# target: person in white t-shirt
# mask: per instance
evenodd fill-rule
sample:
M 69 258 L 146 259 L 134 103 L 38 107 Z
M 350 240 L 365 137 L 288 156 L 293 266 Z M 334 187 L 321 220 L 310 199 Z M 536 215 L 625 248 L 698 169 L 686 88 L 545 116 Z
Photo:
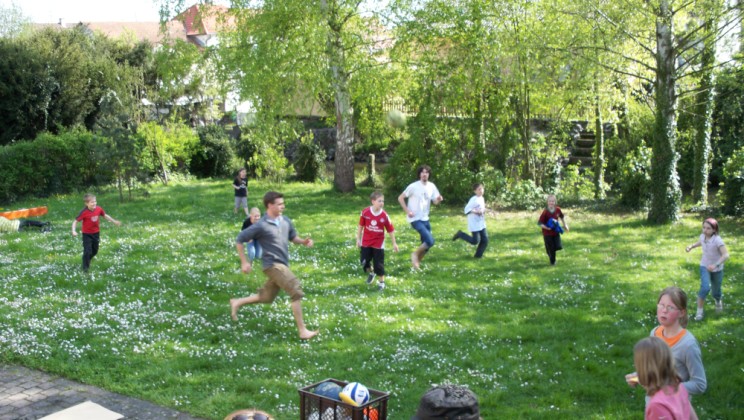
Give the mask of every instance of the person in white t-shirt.
M 481 183 L 474 183 L 473 188 L 474 194 L 464 208 L 464 213 L 467 215 L 468 229 L 472 234 L 472 236 L 465 233 L 460 230 L 453 236 L 452 240 L 461 239 L 473 245 L 478 245 L 474 257 L 481 259 L 489 243 L 485 220 L 486 208 L 484 196 L 484 185 Z
M 415 269 L 419 269 L 421 261 L 430 248 L 434 245 L 434 239 L 432 235 L 431 228 L 429 221 L 429 213 L 431 204 L 439 204 L 443 199 L 437 188 L 429 179 L 431 172 L 431 168 L 427 165 L 422 165 L 417 170 L 419 180 L 410 184 L 398 198 L 400 204 L 407 216 L 407 220 L 415 230 L 419 233 L 422 243 L 411 255 L 412 264 Z
M 702 255 L 700 265 L 700 270 L 701 284 L 697 300 L 697 311 L 695 316 L 695 320 L 699 321 L 703 319 L 705 299 L 711 291 L 715 300 L 715 306 L 716 312 L 722 311 L 722 293 L 721 289 L 723 276 L 723 263 L 729 258 L 729 254 L 719 234 L 719 229 L 718 222 L 712 218 L 708 218 L 703 223 L 702 232 L 697 242 L 687 247 L 685 252 L 690 252 L 693 248 L 702 247 Z

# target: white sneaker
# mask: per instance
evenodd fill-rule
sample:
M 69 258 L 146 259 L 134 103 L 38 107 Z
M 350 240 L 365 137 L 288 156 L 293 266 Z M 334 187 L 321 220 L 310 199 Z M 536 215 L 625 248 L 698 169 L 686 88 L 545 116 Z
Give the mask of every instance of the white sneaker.
M 723 309 L 722 301 L 720 300 L 716 300 L 715 303 L 715 311 L 718 313 L 720 313 Z
M 703 313 L 704 312 L 701 311 L 697 312 L 694 318 L 697 321 L 701 321 L 703 318 Z
M 378 285 L 378 291 L 382 292 L 385 288 L 385 283 L 383 282 L 379 282 Z

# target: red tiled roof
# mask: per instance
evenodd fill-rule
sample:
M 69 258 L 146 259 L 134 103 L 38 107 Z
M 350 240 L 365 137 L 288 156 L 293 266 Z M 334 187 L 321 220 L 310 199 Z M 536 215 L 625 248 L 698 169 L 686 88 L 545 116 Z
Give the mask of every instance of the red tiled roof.
M 229 8 L 225 6 L 202 4 L 204 5 L 195 4 L 175 17 L 174 19 L 183 22 L 187 36 L 196 35 L 213 34 L 219 32 L 219 28 L 226 25 L 231 27 L 234 23 L 234 18 L 228 14 Z

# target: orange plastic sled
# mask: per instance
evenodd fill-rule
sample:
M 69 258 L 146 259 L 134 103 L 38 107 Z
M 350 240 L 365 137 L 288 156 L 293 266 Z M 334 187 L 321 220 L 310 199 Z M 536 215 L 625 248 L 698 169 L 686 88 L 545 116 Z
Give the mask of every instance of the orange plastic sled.
M 0 216 L 1 216 L 10 220 L 15 219 L 31 217 L 46 215 L 48 212 L 48 208 L 45 206 L 38 207 L 25 209 L 16 210 L 14 211 L 0 212 Z

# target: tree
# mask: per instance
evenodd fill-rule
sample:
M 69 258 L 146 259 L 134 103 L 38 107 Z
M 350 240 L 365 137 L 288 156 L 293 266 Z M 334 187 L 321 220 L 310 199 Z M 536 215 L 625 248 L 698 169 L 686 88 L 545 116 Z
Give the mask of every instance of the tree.
M 578 4 L 578 8 L 591 12 L 608 34 L 604 39 L 614 41 L 597 47 L 613 55 L 628 64 L 622 67 L 599 63 L 614 72 L 652 83 L 653 101 L 652 106 L 655 113 L 655 123 L 651 143 L 653 152 L 652 161 L 652 202 L 648 217 L 653 223 L 665 223 L 678 219 L 681 201 L 681 191 L 676 167 L 679 156 L 676 149 L 677 135 L 676 125 L 678 100 L 680 88 L 690 87 L 691 83 L 684 79 L 696 74 L 696 68 L 689 63 L 699 62 L 693 50 L 698 43 L 692 42 L 705 27 L 690 17 L 698 16 L 712 4 L 705 2 L 677 2 L 673 0 L 658 0 L 653 2 L 600 3 L 589 1 Z M 718 25 L 718 18 L 712 18 L 710 29 L 717 28 L 710 34 L 713 39 L 740 22 L 741 17 L 730 17 Z M 625 54 L 626 49 L 617 48 L 623 44 L 631 44 L 633 53 Z M 686 23 L 680 31 L 675 28 L 678 23 Z M 732 15 L 732 9 L 727 9 L 728 14 Z
M 142 83 L 130 84 L 131 90 L 121 87 L 121 80 L 136 77 L 128 73 L 134 73 L 144 80 L 146 56 L 144 44 L 126 45 L 110 40 L 102 35 L 93 33 L 82 24 L 73 28 L 62 30 L 48 28 L 16 39 L 0 39 L 0 48 L 3 58 L 0 62 L 0 144 L 21 140 L 32 140 L 39 132 L 46 131 L 57 133 L 62 129 L 79 125 L 93 130 L 100 112 L 101 99 L 113 89 L 120 99 L 134 95 L 139 97 L 144 87 Z
M 690 42 L 695 42 L 702 47 L 700 62 L 700 75 L 699 90 L 696 96 L 695 123 L 696 129 L 695 133 L 694 152 L 693 186 L 692 193 L 693 199 L 698 205 L 703 206 L 707 205 L 707 194 L 711 155 L 711 139 L 713 122 L 714 94 L 714 73 L 717 37 L 717 29 L 721 7 L 723 6 L 719 0 L 710 0 L 703 16 L 702 30 L 702 39 L 698 38 L 690 39 Z
M 0 38 L 14 39 L 27 32 L 31 22 L 29 18 L 23 14 L 22 9 L 13 2 L 9 5 L 11 6 L 0 5 Z
M 280 118 L 287 115 L 295 115 L 320 106 L 336 124 L 337 133 L 334 160 L 334 187 L 340 191 L 347 192 L 355 188 L 353 165 L 353 146 L 355 142 L 355 110 L 368 101 L 365 85 L 375 85 L 381 78 L 380 68 L 384 68 L 385 45 L 379 41 L 380 25 L 376 25 L 373 14 L 363 15 L 365 4 L 358 0 L 267 0 L 256 3 L 257 9 L 232 9 L 236 25 L 221 41 L 218 53 L 222 59 L 221 66 L 226 79 L 239 89 L 242 98 L 252 100 L 258 112 Z M 246 2 L 233 2 L 237 5 L 246 6 Z

